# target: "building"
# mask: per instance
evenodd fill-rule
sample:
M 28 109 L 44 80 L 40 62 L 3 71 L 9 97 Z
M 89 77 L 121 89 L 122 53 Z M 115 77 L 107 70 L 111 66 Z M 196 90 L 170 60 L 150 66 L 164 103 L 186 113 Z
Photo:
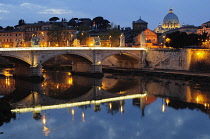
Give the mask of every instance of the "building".
M 144 36 L 145 40 L 145 46 L 148 48 L 155 47 L 153 46 L 158 44 L 158 39 L 156 38 L 158 38 L 157 34 L 150 30 L 151 29 L 147 29 L 143 31 L 134 38 L 135 46 L 140 46 L 142 44 L 141 40 L 141 36 Z
M 132 24 L 133 28 L 133 32 L 137 33 L 141 33 L 143 31 L 147 29 L 147 27 L 148 23 L 145 21 L 141 19 L 141 16 L 140 19 L 136 20 L 138 21 L 133 21 Z
M 63 33 L 57 28 L 59 24 L 62 24 L 62 22 L 49 22 L 39 21 L 38 23 L 24 24 L 15 26 L 15 28 L 10 30 L 1 29 L 3 30 L 0 31 L 0 47 L 4 48 L 19 47 L 31 47 L 31 39 L 35 36 L 39 38 L 40 38 L 39 46 L 41 47 L 45 47 L 70 46 L 73 39 L 76 35 L 76 30 L 72 29 L 67 26 L 63 25 L 62 31 Z M 52 36 L 54 35 L 49 35 L 53 33 L 51 32 L 55 32 L 59 33 L 64 34 L 66 35 L 61 37 L 58 43 L 56 40 L 55 42 L 56 38 L 53 39 Z
M 205 23 L 204 23 L 197 29 L 197 33 L 199 34 L 208 33 L 206 34 L 210 35 L 210 21 L 209 21 Z
M 198 27 L 193 25 L 183 25 L 182 27 L 175 29 L 176 31 L 185 32 L 188 34 L 193 34 L 191 33 L 197 34 L 197 31 Z
M 148 28 L 148 23 L 145 21 L 141 19 L 141 16 L 137 21 L 133 21 L 132 23 L 133 27 L 132 33 L 133 39 L 133 47 L 149 47 L 149 48 L 153 47 L 158 44 L 157 34 L 149 29 Z
M 210 49 L 210 21 L 207 22 L 202 24 L 197 30 L 197 34 L 198 34 L 202 37 L 200 38 L 202 42 L 202 47 Z
M 163 33 L 167 31 L 177 29 L 175 28 L 180 28 L 180 25 L 178 17 L 174 13 L 172 7 L 171 9 L 170 7 L 169 12 L 165 17 L 164 16 L 163 23 L 158 25 L 158 27 L 153 31 L 156 33 Z

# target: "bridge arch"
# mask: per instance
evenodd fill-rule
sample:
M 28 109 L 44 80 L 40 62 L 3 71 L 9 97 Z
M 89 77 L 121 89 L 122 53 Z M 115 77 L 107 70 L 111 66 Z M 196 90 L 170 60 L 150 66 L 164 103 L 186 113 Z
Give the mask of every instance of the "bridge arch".
M 93 60 L 92 57 L 88 57 L 87 55 L 79 53 L 73 53 L 63 52 L 65 53 L 60 53 L 52 54 L 46 58 L 42 59 L 40 64 L 42 65 L 47 62 L 49 63 L 50 59 L 54 58 L 54 57 L 63 55 L 65 57 L 70 61 L 72 62 L 68 64 L 71 64 L 72 68 L 72 72 L 83 73 L 91 73 L 92 69 Z
M 135 58 L 137 60 L 141 59 L 138 57 L 140 56 L 134 53 L 128 52 L 113 52 L 109 54 L 107 54 L 103 56 L 102 57 L 101 61 L 102 61 L 107 58 L 114 55 L 122 55 L 123 54 L 128 56 L 131 57 Z
M 2 56 L 2 57 L 12 62 L 13 64 L 14 62 L 14 76 L 22 77 L 26 77 L 30 76 L 30 72 L 31 64 L 30 62 L 19 57 L 12 56 L 6 55 Z
M 30 56 L 29 55 L 27 59 L 20 55 L 14 55 L 10 54 L 12 55 L 7 54 L 5 55 L 0 55 L 2 57 L 11 61 L 12 62 L 19 61 L 23 61 L 21 62 L 26 63 L 30 65 L 31 65 L 31 61 L 29 59 Z
M 53 53 L 49 54 L 48 55 L 48 56 L 43 55 L 45 54 L 42 55 L 40 64 L 42 64 L 52 58 L 58 56 L 63 55 L 67 56 L 71 56 L 71 55 L 76 57 L 73 59 L 77 58 L 75 59 L 80 59 L 91 62 L 92 64 L 93 60 L 91 56 L 88 57 L 87 53 L 86 56 L 84 53 L 74 52 L 69 52 L 63 51 L 65 52 L 56 52 L 52 54 Z
M 104 55 L 101 59 L 102 64 L 106 65 L 113 66 L 121 68 L 139 68 L 140 66 L 142 54 L 139 54 L 127 52 L 114 52 L 110 54 Z

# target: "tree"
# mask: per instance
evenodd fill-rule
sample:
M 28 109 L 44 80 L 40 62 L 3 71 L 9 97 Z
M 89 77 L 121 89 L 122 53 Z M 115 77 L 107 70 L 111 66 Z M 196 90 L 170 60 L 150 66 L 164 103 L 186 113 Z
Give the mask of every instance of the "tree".
M 104 19 L 103 17 L 99 16 L 97 18 L 96 16 L 93 20 L 94 25 L 95 23 L 96 29 L 106 29 L 111 26 L 109 24 L 110 22 L 109 21 Z
M 4 29 L 7 30 L 13 30 L 15 28 L 12 26 L 8 26 Z
M 62 22 L 66 22 L 67 21 L 66 18 L 62 18 Z
M 84 26 L 88 27 L 90 29 L 92 25 L 92 23 L 91 19 L 87 18 L 80 18 L 78 24 L 79 27 Z
M 18 25 L 25 25 L 26 24 L 24 20 L 22 19 L 20 19 L 18 23 Z
M 69 20 L 68 25 L 72 27 L 76 27 L 78 22 L 78 18 L 71 18 L 73 19 Z
M 111 45 L 111 47 L 119 47 L 119 38 L 121 34 L 121 32 L 118 28 L 118 26 L 114 25 L 116 26 L 112 25 L 113 26 L 109 29 L 108 30 L 109 38 Z
M 60 46 L 64 46 L 65 42 L 70 38 L 70 33 L 68 29 L 67 31 L 64 27 L 57 25 L 53 27 L 51 31 L 48 32 L 49 40 L 50 42 L 54 42 L 55 43 L 60 47 Z
M 80 41 L 80 44 L 85 45 L 86 45 L 86 43 L 89 37 L 89 33 L 88 33 L 90 29 L 90 27 L 88 26 L 80 26 L 78 29 L 79 32 L 77 34 L 77 39 L 81 40 Z
M 56 21 L 60 19 L 57 17 L 52 17 L 48 20 L 51 21 Z
M 200 45 L 199 36 L 196 34 L 188 34 L 185 32 L 176 31 L 176 32 L 171 33 L 166 35 L 166 40 L 165 45 L 168 47 L 178 48 L 182 48 L 186 46 L 198 46 Z

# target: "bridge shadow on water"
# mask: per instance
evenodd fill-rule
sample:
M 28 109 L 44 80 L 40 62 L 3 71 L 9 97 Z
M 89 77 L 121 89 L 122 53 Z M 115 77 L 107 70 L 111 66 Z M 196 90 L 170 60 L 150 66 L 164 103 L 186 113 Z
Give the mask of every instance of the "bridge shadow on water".
M 68 72 L 48 72 L 44 74 L 45 78 L 44 82 L 31 82 L 20 79 L 15 79 L 14 90 L 7 94 L 1 99 L 10 103 L 13 108 L 18 107 L 25 107 L 39 105 L 50 105 L 64 103 L 76 102 L 80 101 L 95 100 L 103 98 L 107 98 L 119 96 L 124 95 L 127 93 L 138 93 L 138 83 L 137 79 L 128 79 L 124 77 L 109 76 L 108 74 L 105 78 L 94 78 L 83 76 L 73 76 Z

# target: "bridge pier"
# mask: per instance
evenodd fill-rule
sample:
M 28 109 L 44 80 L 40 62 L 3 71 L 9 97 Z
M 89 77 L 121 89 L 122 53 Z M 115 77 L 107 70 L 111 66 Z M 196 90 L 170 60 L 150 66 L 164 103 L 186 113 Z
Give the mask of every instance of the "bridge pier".
M 92 69 L 91 68 L 91 73 L 102 73 L 102 65 L 92 65 L 91 67 Z
M 35 67 L 30 67 L 30 73 L 29 78 L 33 79 L 34 80 L 43 80 L 44 78 L 42 74 L 42 67 L 43 66 L 39 65 Z

